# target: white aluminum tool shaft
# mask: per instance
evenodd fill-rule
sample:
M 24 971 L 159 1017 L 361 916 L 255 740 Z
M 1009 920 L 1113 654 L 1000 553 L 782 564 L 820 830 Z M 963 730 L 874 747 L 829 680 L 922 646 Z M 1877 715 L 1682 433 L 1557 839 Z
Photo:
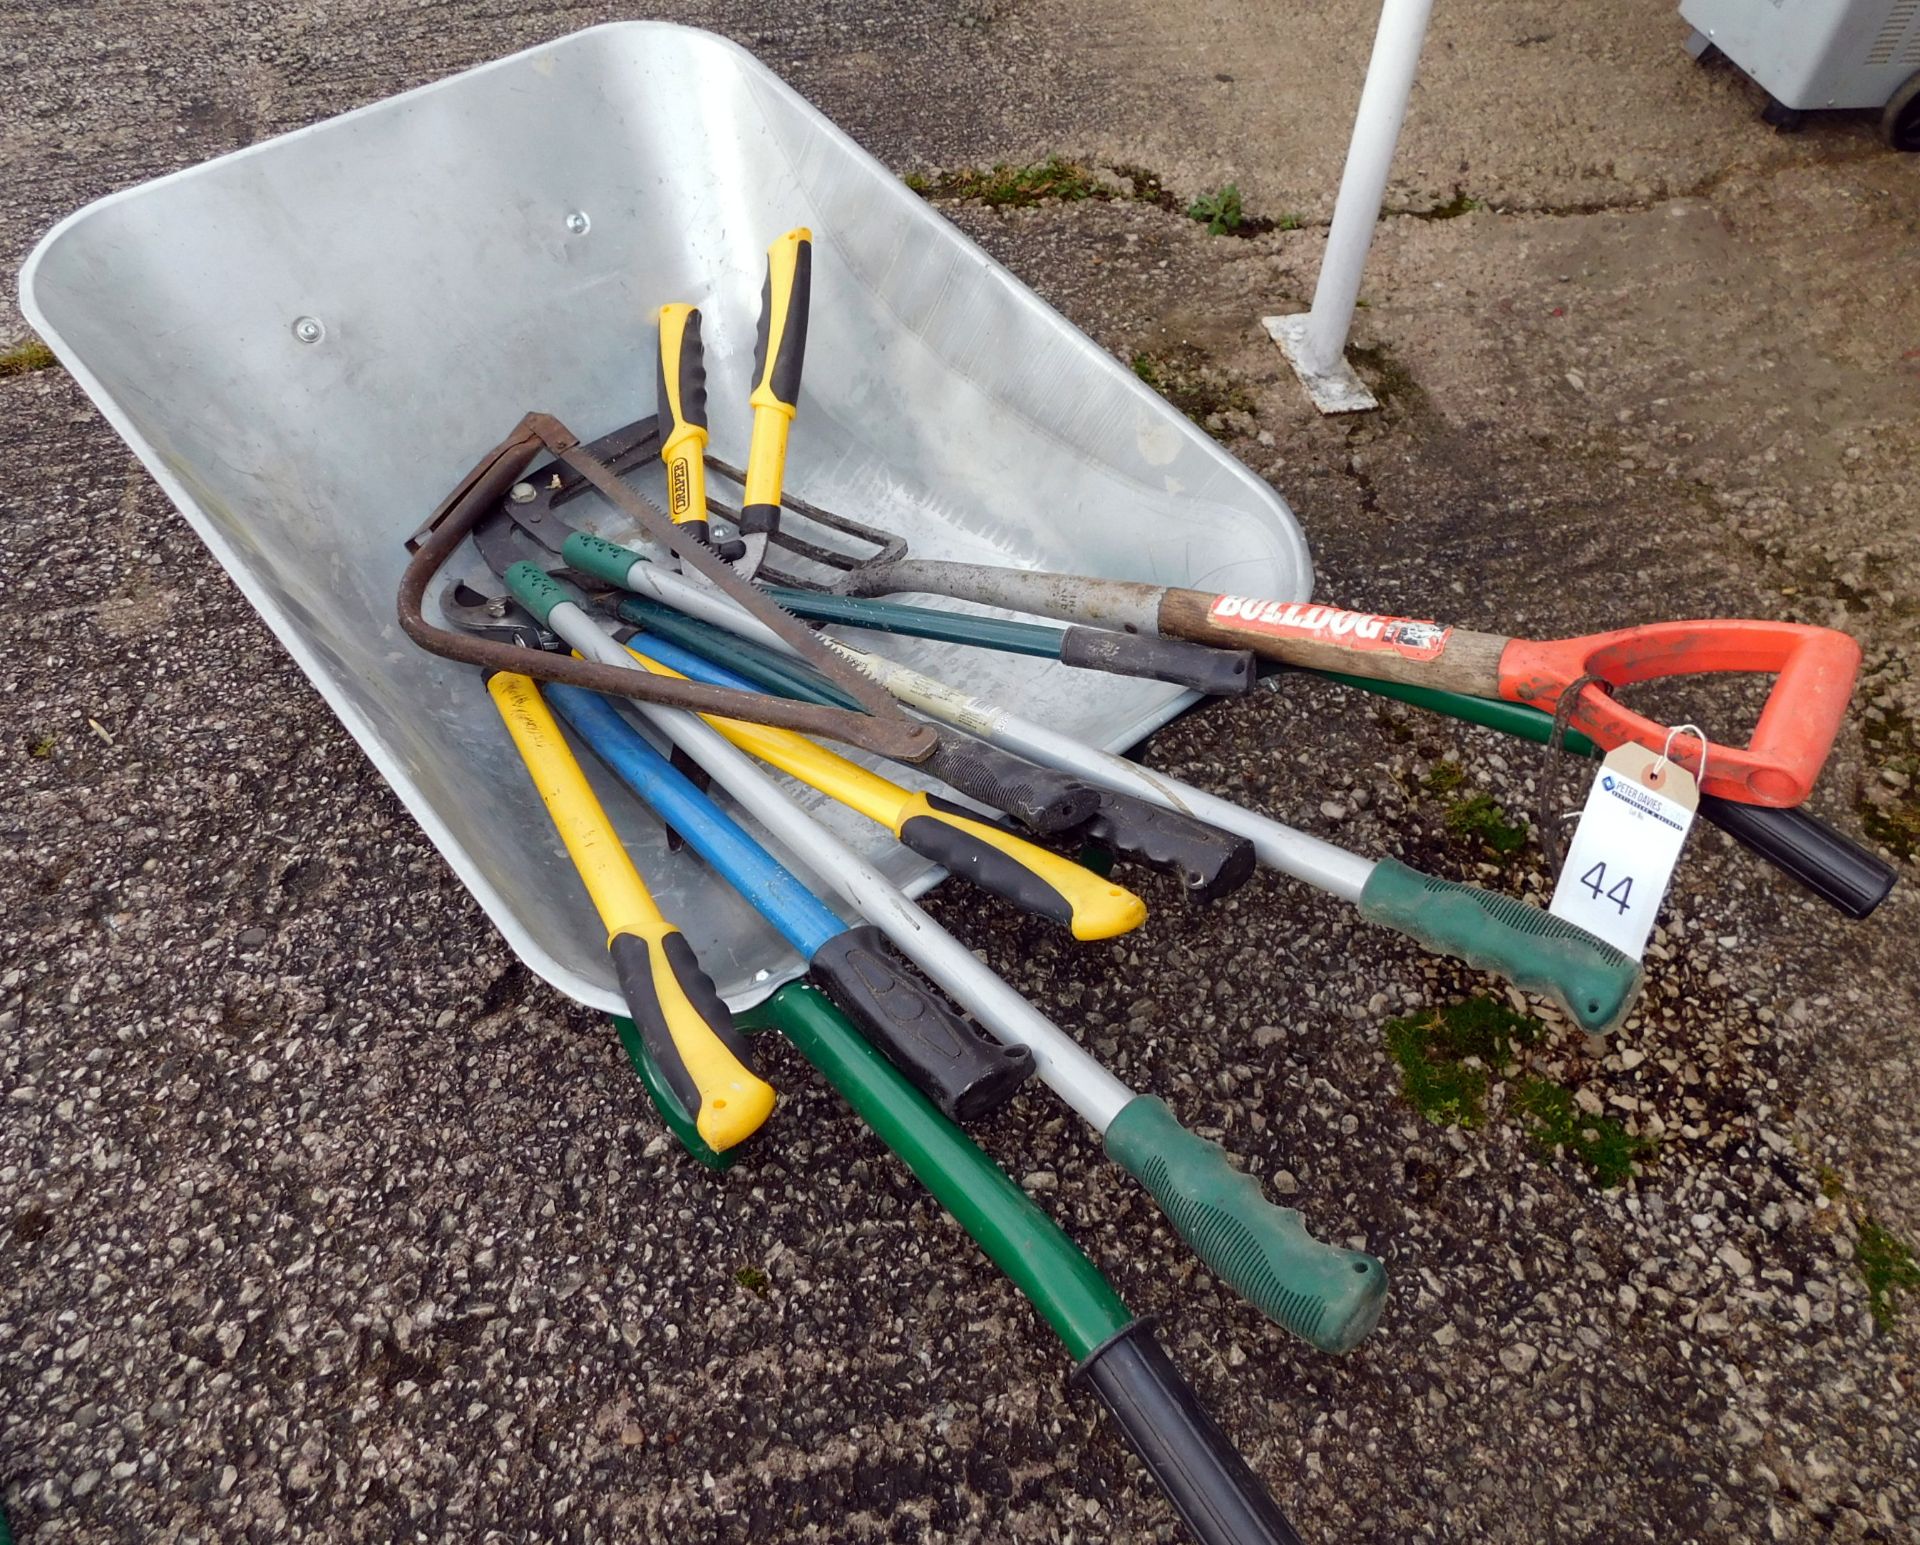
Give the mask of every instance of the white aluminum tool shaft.
M 1346 341 L 1434 0 L 1384 0 L 1378 27 L 1305 334 L 1300 363 L 1309 373 L 1326 374 L 1343 360 Z
M 1261 864 L 1357 904 L 1375 862 L 1177 780 L 1166 778 L 1001 708 L 969 696 L 895 662 L 830 640 L 904 703 L 1014 753 L 1084 777 L 1090 782 L 1181 811 L 1250 840 Z M 738 634 L 792 653 L 778 636 L 712 589 L 650 565 L 636 564 L 633 577 L 660 601 Z
M 833 887 L 861 914 L 996 1036 L 1032 1052 L 1039 1077 L 1101 1134 L 1136 1095 L 906 897 L 877 870 L 797 806 L 754 762 L 693 712 L 637 702 L 634 706 L 696 761 L 794 857 Z M 581 608 L 568 601 L 553 607 L 547 625 L 586 659 L 624 669 L 644 669 Z M 718 599 L 717 593 L 674 575 L 673 580 Z

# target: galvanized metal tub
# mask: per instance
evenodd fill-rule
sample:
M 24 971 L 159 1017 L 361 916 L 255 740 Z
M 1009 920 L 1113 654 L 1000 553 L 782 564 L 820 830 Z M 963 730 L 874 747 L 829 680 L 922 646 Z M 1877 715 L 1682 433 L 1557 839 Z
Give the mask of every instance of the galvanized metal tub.
M 586 438 L 653 411 L 653 315 L 669 299 L 704 307 L 715 450 L 743 459 L 747 393 L 765 244 L 792 225 L 811 226 L 815 241 L 814 316 L 788 486 L 823 504 L 905 533 L 916 552 L 1304 599 L 1311 565 L 1299 527 L 1274 493 L 969 241 L 745 51 L 715 35 L 662 23 L 594 28 L 95 202 L 49 232 L 22 269 L 22 308 L 290 651 L 530 969 L 582 1003 L 621 1008 L 596 920 L 475 675 L 417 650 L 398 632 L 393 602 L 407 537 L 460 474 L 530 407 L 552 412 Z M 736 1006 L 761 997 L 799 965 L 739 899 L 589 766 L 641 868 Z M 1007 656 L 888 640 L 887 649 L 1107 748 L 1129 745 L 1187 705 L 1179 691 Z M 922 889 L 938 875 L 875 827 L 831 808 L 822 815 L 900 883 Z

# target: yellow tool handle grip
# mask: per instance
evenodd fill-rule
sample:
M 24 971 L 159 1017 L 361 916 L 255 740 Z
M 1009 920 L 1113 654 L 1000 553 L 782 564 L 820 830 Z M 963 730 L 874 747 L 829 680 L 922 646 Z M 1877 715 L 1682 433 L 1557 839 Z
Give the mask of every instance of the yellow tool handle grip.
M 750 399 L 754 417 L 742 510 L 777 510 L 781 499 L 788 428 L 796 413 L 810 311 L 811 235 L 806 228 L 795 228 L 777 239 L 770 247 L 756 342 L 754 384 Z
M 1132 931 L 1146 919 L 1146 905 L 1137 895 L 1050 851 L 983 820 L 963 808 L 922 792 L 908 794 L 895 834 L 903 844 L 949 870 L 1027 910 L 1067 926 L 1077 940 L 1102 940 Z
M 743 1141 L 763 1123 L 774 1105 L 775 1092 L 747 1067 L 745 1047 L 725 1005 L 697 963 L 683 936 L 664 918 L 625 851 L 532 679 L 503 671 L 491 677 L 486 685 L 608 934 L 608 948 L 633 1018 L 658 1066 L 708 1145 L 718 1153 Z
M 1050 851 L 978 818 L 966 809 L 905 788 L 791 730 L 710 715 L 702 717 L 733 744 L 888 829 L 902 842 L 953 872 L 1029 911 L 1064 924 L 1081 940 L 1109 939 L 1138 927 L 1146 918 L 1145 904 L 1137 895 Z M 650 671 L 667 676 L 681 675 L 630 646 L 629 653 Z
M 706 387 L 700 311 L 694 306 L 676 303 L 660 308 L 657 395 L 662 460 L 667 472 L 669 514 L 676 523 L 696 525 L 704 532 L 708 517 L 703 455 L 709 438 Z

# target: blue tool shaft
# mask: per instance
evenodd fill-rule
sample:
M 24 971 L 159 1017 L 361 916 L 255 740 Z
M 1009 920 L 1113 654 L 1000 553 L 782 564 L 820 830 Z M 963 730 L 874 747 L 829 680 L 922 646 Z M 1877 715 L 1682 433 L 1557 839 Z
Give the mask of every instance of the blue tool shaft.
M 543 691 L 557 711 L 607 765 L 786 938 L 803 959 L 811 960 L 824 944 L 848 930 L 848 925 L 756 840 L 681 773 L 603 698 L 595 693 L 551 683 Z M 654 640 L 648 639 L 649 654 L 654 655 Z
M 761 685 L 691 649 L 653 633 L 646 633 L 642 650 L 647 657 L 697 682 L 762 694 L 766 691 Z

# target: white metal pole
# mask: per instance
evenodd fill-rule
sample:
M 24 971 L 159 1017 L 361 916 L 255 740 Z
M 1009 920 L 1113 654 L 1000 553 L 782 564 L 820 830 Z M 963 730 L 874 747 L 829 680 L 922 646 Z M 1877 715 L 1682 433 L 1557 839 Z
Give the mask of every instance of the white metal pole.
M 1344 360 L 1345 345 L 1434 0 L 1384 0 L 1312 305 L 1307 317 L 1268 318 L 1267 327 L 1283 347 L 1323 410 L 1335 411 L 1376 405 Z M 1317 380 L 1337 389 L 1324 394 Z M 1364 400 L 1353 400 L 1353 387 Z

